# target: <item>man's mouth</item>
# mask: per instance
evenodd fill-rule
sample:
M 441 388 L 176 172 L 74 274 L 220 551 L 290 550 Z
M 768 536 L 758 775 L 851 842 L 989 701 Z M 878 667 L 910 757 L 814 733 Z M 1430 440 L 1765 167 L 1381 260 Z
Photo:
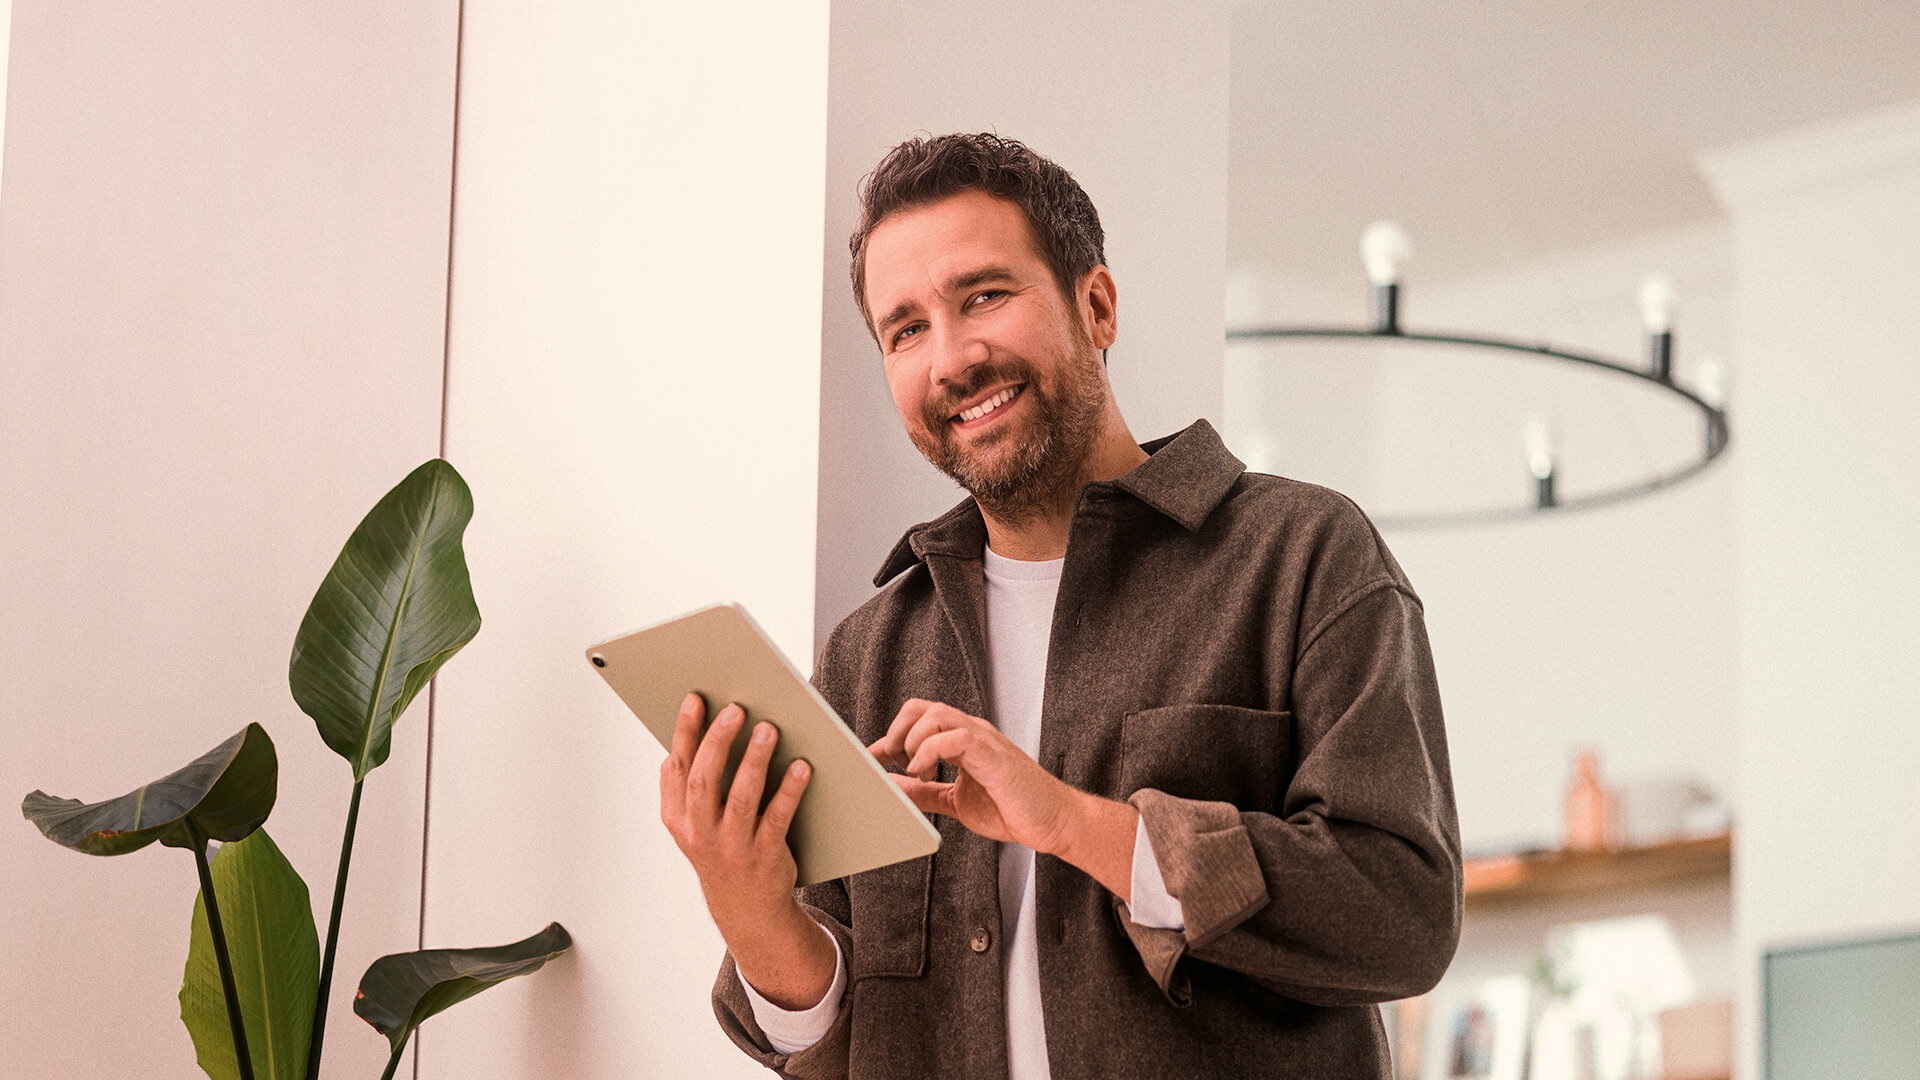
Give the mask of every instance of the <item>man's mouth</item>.
M 1024 384 L 1017 384 L 1006 388 L 974 406 L 955 414 L 952 418 L 953 422 L 964 424 L 982 419 L 1004 407 L 1019 397 L 1024 390 Z

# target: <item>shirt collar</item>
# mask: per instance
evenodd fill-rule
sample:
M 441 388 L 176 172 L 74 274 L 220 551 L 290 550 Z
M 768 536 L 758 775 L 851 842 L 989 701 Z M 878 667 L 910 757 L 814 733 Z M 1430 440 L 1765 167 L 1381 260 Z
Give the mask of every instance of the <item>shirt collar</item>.
M 1175 435 L 1142 444 L 1151 457 L 1145 462 L 1113 481 L 1090 484 L 1088 488 L 1109 488 L 1125 492 L 1191 531 L 1197 531 L 1227 495 L 1246 467 L 1228 451 L 1210 424 L 1202 419 Z M 970 497 L 935 520 L 912 527 L 896 544 L 873 580 L 877 588 L 931 554 L 978 558 L 986 543 L 985 523 L 977 506 Z

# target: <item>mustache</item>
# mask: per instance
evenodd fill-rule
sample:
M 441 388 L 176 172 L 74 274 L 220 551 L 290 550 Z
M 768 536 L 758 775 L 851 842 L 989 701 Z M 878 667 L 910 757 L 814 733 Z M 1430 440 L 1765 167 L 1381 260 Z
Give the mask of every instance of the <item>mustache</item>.
M 929 428 L 936 430 L 945 424 L 964 407 L 968 399 L 977 395 L 988 386 L 1004 382 L 1026 383 L 1030 389 L 1034 383 L 1034 371 L 1030 364 L 1018 360 L 999 363 L 986 363 L 970 368 L 962 381 L 950 385 L 937 398 L 928 400 L 923 406 L 923 417 Z

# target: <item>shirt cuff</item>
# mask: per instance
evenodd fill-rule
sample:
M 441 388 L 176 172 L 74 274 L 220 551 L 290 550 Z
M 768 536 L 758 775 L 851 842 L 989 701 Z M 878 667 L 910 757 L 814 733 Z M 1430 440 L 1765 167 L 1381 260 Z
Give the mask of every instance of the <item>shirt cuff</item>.
M 784 1009 L 765 998 L 736 971 L 736 975 L 748 998 L 755 1020 L 773 1048 L 782 1054 L 793 1054 L 810 1048 L 825 1036 L 835 1021 L 846 987 L 847 967 L 838 940 L 829 934 L 835 948 L 836 960 L 834 979 L 822 1000 L 811 1008 L 797 1011 Z
M 1188 944 L 1199 949 L 1254 914 L 1269 902 L 1268 886 L 1241 812 L 1230 803 L 1177 798 L 1148 787 L 1129 797 L 1160 853 L 1169 891 L 1179 898 Z
M 1185 931 L 1184 914 L 1179 901 L 1169 893 L 1142 814 L 1137 820 L 1131 871 L 1129 915 L 1134 922 L 1147 927 L 1176 931 Z

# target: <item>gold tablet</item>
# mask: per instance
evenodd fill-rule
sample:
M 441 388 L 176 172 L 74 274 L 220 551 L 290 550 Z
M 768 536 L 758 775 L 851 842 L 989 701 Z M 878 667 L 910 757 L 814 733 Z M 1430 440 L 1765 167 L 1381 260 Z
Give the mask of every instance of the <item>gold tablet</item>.
M 706 699 L 708 721 L 729 702 L 741 705 L 747 718 L 729 756 L 724 779 L 728 787 L 755 721 L 767 720 L 781 732 L 771 766 L 767 797 L 792 759 L 806 759 L 814 772 L 788 833 L 801 885 L 808 885 L 930 854 L 939 846 L 939 833 L 899 789 L 849 728 L 738 604 L 719 604 L 591 646 L 586 658 L 661 744 L 670 749 L 680 704 L 690 690 Z

